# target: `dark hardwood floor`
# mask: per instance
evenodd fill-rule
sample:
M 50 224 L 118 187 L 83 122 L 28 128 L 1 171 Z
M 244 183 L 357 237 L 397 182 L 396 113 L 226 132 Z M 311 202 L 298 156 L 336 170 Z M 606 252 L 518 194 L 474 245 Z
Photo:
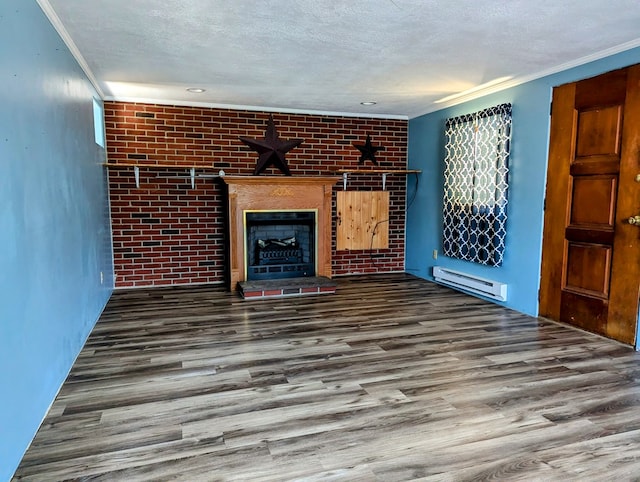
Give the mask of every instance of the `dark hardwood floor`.
M 170 288 L 115 292 L 15 475 L 16 480 L 162 480 L 320 480 L 365 481 L 422 480 L 455 481 L 470 480 L 619 481 L 640 479 L 640 356 L 630 348 L 553 322 L 532 318 L 407 275 L 339 278 L 337 294 L 247 302 L 219 287 Z

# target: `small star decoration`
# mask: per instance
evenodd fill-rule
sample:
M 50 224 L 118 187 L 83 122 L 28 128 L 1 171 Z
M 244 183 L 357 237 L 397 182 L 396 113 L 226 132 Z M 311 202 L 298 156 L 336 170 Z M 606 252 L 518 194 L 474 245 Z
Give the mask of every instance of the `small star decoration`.
M 360 151 L 360 159 L 357 164 L 363 164 L 368 159 L 372 162 L 377 166 L 379 161 L 376 161 L 376 152 L 384 150 L 384 146 L 374 146 L 371 142 L 371 136 L 367 133 L 367 141 L 363 144 L 354 144 L 353 146 Z
M 258 175 L 268 167 L 273 166 L 279 169 L 286 175 L 290 176 L 291 174 L 285 159 L 285 154 L 290 150 L 300 145 L 305 139 L 280 140 L 274 123 L 273 116 L 270 114 L 265 133 L 264 139 L 256 139 L 240 137 L 240 140 L 257 152 L 259 156 L 253 175 Z
M 384 146 L 372 146 L 371 141 L 370 135 L 367 135 L 365 144 L 353 144 L 361 153 L 361 155 L 358 164 L 363 164 L 367 160 L 371 160 L 374 165 L 378 166 L 378 163 L 376 159 L 375 154 L 377 151 L 384 150 Z

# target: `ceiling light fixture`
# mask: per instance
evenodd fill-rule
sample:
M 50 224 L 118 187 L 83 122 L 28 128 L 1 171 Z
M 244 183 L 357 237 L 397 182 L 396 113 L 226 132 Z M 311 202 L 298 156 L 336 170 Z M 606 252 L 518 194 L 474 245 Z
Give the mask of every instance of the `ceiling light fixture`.
M 488 88 L 502 83 L 507 81 L 513 78 L 512 76 L 504 76 L 506 77 L 501 77 L 477 86 L 471 88 L 445 97 L 433 102 L 437 104 L 442 103 L 462 97 Z
M 205 89 L 199 88 L 188 88 L 186 89 L 188 92 L 195 93 L 204 93 L 205 91 Z
M 377 104 L 377 102 L 373 101 L 365 101 L 360 103 L 362 104 L 360 105 L 367 106 L 372 106 Z

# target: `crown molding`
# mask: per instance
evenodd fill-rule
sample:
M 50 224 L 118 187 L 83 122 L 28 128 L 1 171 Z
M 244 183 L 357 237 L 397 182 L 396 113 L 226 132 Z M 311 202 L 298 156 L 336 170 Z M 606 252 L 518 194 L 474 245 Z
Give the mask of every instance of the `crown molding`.
M 378 114 L 351 112 L 339 112 L 308 109 L 281 108 L 279 107 L 259 106 L 228 104 L 165 99 L 159 99 L 121 96 L 105 96 L 104 101 L 110 101 L 152 104 L 191 107 L 214 108 L 219 109 L 240 110 L 266 112 L 296 114 L 325 116 L 369 118 L 399 120 L 407 120 L 410 118 L 406 115 Z
M 435 112 L 476 99 L 532 81 L 598 60 L 638 47 L 640 47 L 640 38 L 634 40 L 603 50 L 591 54 L 566 63 L 560 64 L 551 68 L 528 75 L 514 78 L 499 84 L 493 85 L 456 98 L 449 101 L 434 105 L 432 109 L 411 118 Z
M 36 0 L 38 4 L 73 56 L 97 92 L 101 99 L 106 98 L 102 89 L 101 89 L 97 80 L 86 61 L 80 52 L 76 45 L 59 18 L 48 0 Z

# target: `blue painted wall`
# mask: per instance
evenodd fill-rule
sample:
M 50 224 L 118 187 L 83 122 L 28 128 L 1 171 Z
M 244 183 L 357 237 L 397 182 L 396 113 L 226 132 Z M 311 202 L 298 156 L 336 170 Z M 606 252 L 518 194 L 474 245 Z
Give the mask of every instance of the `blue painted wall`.
M 508 300 L 504 304 L 518 311 L 536 316 L 538 312 L 538 299 L 543 227 L 543 206 L 545 191 L 550 120 L 549 109 L 553 87 L 640 62 L 640 47 L 471 101 L 409 120 L 409 167 L 423 170 L 415 200 L 409 210 L 407 218 L 406 259 L 406 270 L 425 279 L 432 279 L 432 266 L 437 265 L 508 283 Z M 431 256 L 435 248 L 441 253 L 444 140 L 444 124 L 447 118 L 474 112 L 481 109 L 506 102 L 513 104 L 513 123 L 509 181 L 508 226 L 506 250 L 503 267 L 488 267 L 441 256 L 436 261 Z M 413 184 L 409 179 L 409 198 Z
M 94 143 L 93 99 L 98 97 L 92 86 L 35 1 L 1 0 L 0 6 L 0 220 L 0 480 L 9 480 L 112 292 L 112 255 L 105 171 L 99 164 L 105 160 L 105 151 Z M 100 272 L 105 274 L 101 285 Z

